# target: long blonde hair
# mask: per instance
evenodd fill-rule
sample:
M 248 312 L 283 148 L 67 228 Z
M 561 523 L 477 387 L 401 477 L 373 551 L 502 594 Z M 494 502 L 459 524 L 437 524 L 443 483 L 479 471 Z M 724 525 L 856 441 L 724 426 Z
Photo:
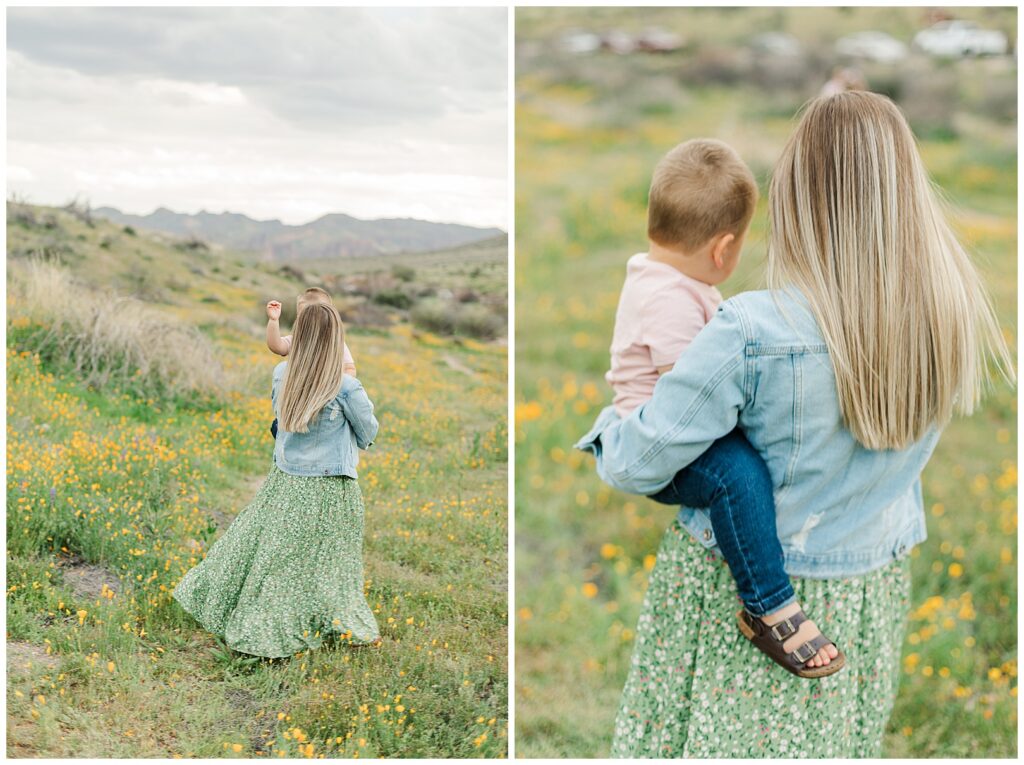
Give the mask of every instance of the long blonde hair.
M 292 343 L 279 401 L 279 427 L 285 432 L 308 433 L 308 425 L 322 408 L 337 395 L 342 385 L 344 328 L 337 309 L 325 303 L 310 303 L 299 312 L 294 325 Z
M 977 271 L 945 219 L 918 152 L 912 132 L 898 108 L 884 96 L 858 90 L 816 99 L 808 105 L 775 170 L 769 186 L 768 286 L 776 290 L 795 286 L 807 299 L 828 345 L 844 422 L 858 442 L 871 449 L 901 449 L 920 439 L 932 425 L 944 425 L 955 411 L 971 414 L 985 387 L 989 357 L 995 361 L 1009 381 L 1013 379 L 1012 363 L 991 303 Z

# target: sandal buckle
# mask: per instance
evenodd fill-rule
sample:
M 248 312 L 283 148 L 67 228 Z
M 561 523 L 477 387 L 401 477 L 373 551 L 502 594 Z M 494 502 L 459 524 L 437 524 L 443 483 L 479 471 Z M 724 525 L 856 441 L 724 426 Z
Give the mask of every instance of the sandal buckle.
M 796 629 L 789 618 L 788 618 L 771 627 L 770 631 L 772 635 L 777 641 L 781 641 L 795 633 Z M 785 634 L 780 634 L 778 628 L 782 626 L 783 624 L 788 628 L 788 632 Z
M 791 654 L 793 656 L 802 664 L 808 661 L 816 655 L 817 651 L 812 648 L 809 643 L 805 643 L 795 649 Z M 801 654 L 801 649 L 807 648 L 810 652 L 806 657 Z

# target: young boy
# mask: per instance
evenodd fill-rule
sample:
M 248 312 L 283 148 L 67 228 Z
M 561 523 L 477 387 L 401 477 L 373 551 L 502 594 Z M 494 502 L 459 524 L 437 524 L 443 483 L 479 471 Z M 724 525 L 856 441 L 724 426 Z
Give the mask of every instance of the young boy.
M 611 368 L 605 377 L 614 391 L 613 406 L 618 417 L 625 417 L 649 399 L 660 376 L 670 370 L 696 335 L 712 318 L 722 298 L 716 287 L 734 272 L 758 197 L 758 188 L 751 172 L 732 148 L 717 140 L 695 139 L 676 146 L 656 165 L 650 190 L 648 213 L 648 251 L 630 257 L 617 311 L 611 353 Z M 800 609 L 780 556 L 758 555 L 765 539 L 777 536 L 772 479 L 763 461 L 738 428 L 711 447 L 652 498 L 665 504 L 707 507 L 716 541 L 730 568 L 747 611 L 772 626 L 792 617 L 795 625 Z M 800 657 L 806 672 L 821 674 L 838 652 L 824 637 L 809 642 Z
M 287 356 L 291 347 L 292 335 L 282 337 L 280 333 L 279 321 L 283 305 L 278 301 L 273 300 L 267 303 L 266 310 L 268 318 L 267 331 L 267 346 L 273 352 L 281 356 Z M 310 287 L 297 297 L 296 310 L 296 316 L 307 306 L 313 303 L 322 302 L 333 306 L 332 298 L 328 292 L 318 287 Z M 356 369 L 353 357 L 346 342 L 343 349 L 343 373 L 356 378 Z M 271 432 L 276 440 L 277 426 L 276 417 L 271 426 Z

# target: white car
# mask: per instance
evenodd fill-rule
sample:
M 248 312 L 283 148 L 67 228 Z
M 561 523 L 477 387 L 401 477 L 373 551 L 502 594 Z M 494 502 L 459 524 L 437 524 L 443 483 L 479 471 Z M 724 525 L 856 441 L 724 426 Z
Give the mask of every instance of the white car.
M 750 44 L 754 51 L 761 54 L 783 57 L 790 57 L 799 56 L 802 52 L 802 47 L 799 41 L 792 36 L 781 32 L 769 31 L 757 35 L 751 39 Z
M 840 38 L 836 43 L 836 51 L 842 55 L 885 63 L 895 63 L 905 58 L 908 52 L 907 47 L 904 43 L 883 32 L 873 31 L 866 31 L 853 34 Z
M 927 29 L 920 32 L 914 37 L 913 43 L 916 48 L 934 56 L 951 57 L 990 55 L 1002 55 L 1007 52 L 1008 44 L 1006 36 L 1000 31 L 983 29 L 973 22 L 953 20 L 940 22 Z
M 570 30 L 563 35 L 560 40 L 560 45 L 564 51 L 574 54 L 584 54 L 593 52 L 599 50 L 601 46 L 601 36 L 589 32 L 578 30 Z

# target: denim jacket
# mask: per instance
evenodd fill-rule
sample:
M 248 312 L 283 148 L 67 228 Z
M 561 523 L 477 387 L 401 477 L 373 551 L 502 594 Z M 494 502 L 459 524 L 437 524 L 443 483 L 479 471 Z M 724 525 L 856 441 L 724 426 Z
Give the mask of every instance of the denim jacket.
M 279 427 L 275 439 L 274 462 L 285 473 L 302 476 L 327 475 L 342 475 L 357 479 L 358 449 L 365 449 L 370 446 L 378 431 L 378 423 L 373 414 L 374 408 L 358 379 L 345 374 L 338 395 L 315 415 L 309 424 L 307 433 L 288 432 Z M 286 360 L 274 368 L 272 386 L 272 402 L 275 415 L 279 418 L 278 397 L 287 365 Z
M 869 450 L 858 444 L 843 423 L 828 349 L 804 297 L 797 292 L 754 291 L 726 300 L 668 373 L 659 378 L 652 399 L 622 419 L 608 406 L 576 447 L 596 454 L 598 475 L 614 488 L 647 496 L 666 486 L 677 471 L 694 461 L 716 440 L 739 426 L 765 461 L 774 484 L 777 528 L 789 575 L 825 579 L 864 574 L 902 556 L 927 537 L 919 476 L 938 441 L 939 428 L 932 428 L 921 440 L 902 450 Z M 704 509 L 682 507 L 678 516 L 680 523 L 703 545 L 719 552 L 708 515 Z

